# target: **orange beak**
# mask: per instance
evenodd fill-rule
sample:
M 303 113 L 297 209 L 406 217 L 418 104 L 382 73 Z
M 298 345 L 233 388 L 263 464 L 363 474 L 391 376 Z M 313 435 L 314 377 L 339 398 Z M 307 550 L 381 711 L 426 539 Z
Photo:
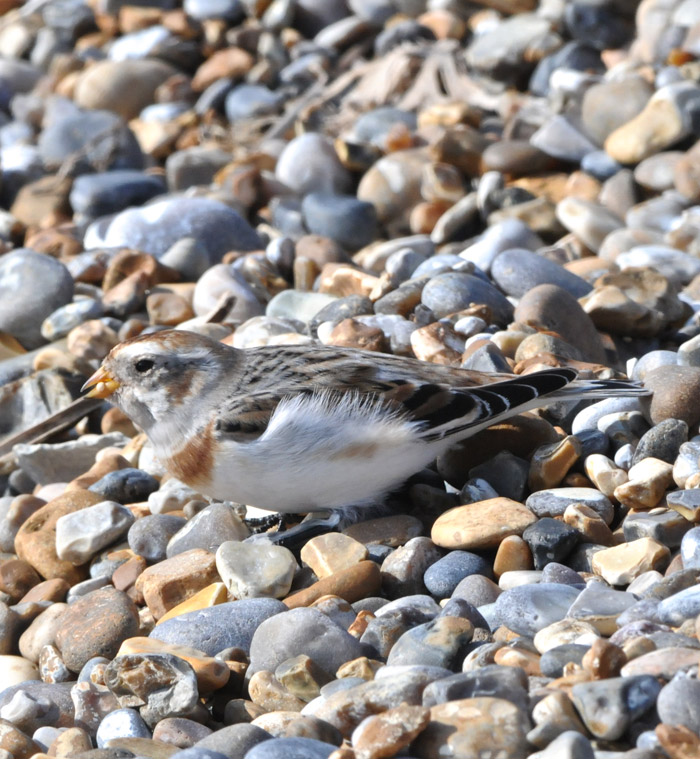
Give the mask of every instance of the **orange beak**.
M 116 390 L 120 387 L 120 383 L 112 377 L 112 376 L 104 367 L 100 367 L 87 381 L 82 387 L 81 391 L 91 388 L 89 392 L 87 392 L 85 397 L 98 398 L 107 398 Z

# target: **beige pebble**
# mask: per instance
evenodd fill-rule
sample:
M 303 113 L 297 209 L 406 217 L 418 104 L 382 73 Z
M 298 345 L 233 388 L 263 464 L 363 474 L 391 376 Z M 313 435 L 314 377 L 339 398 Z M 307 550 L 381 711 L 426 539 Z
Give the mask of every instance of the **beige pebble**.
M 0 655 L 0 682 L 3 685 L 3 689 L 27 681 L 40 680 L 39 672 L 35 663 L 21 656 L 9 655 Z
M 593 556 L 592 565 L 594 573 L 602 577 L 611 585 L 627 585 L 636 577 L 647 571 L 665 567 L 670 559 L 670 549 L 652 538 L 639 538 L 633 541 L 599 551 Z
M 627 507 L 640 510 L 651 509 L 658 505 L 667 489 L 672 483 L 673 466 L 659 459 L 648 457 L 631 467 L 628 473 L 629 481 L 615 488 L 614 497 Z
M 282 598 L 288 594 L 298 564 L 290 550 L 281 546 L 259 543 L 246 543 L 228 540 L 221 544 L 216 552 L 216 567 L 221 578 L 233 599 L 264 597 Z
M 537 632 L 533 640 L 535 647 L 540 654 L 558 646 L 572 643 L 590 645 L 601 636 L 598 630 L 588 622 L 569 618 L 565 618 L 551 624 Z
M 536 522 L 537 518 L 532 512 L 519 502 L 503 497 L 499 497 L 453 508 L 438 517 L 432 528 L 431 535 L 434 544 L 444 548 L 471 550 L 477 549 L 496 548 L 504 538 L 513 535 L 522 535 L 527 526 Z
M 565 523 L 575 528 L 591 542 L 599 545 L 610 546 L 616 544 L 617 540 L 609 527 L 599 514 L 590 507 L 583 504 L 570 504 L 564 512 L 563 519 Z
M 344 569 L 367 558 L 368 550 L 365 545 L 342 533 L 328 533 L 312 538 L 303 546 L 300 556 L 303 562 L 311 568 L 319 579 L 332 574 L 340 569 Z
M 215 582 L 199 591 L 189 598 L 172 608 L 158 619 L 158 624 L 173 617 L 193 611 L 223 603 L 228 601 L 228 592 L 223 582 Z
M 251 700 L 268 711 L 275 711 L 279 710 L 299 712 L 304 707 L 305 702 L 287 690 L 271 672 L 263 670 L 254 673 L 249 680 L 248 689 Z
M 531 491 L 553 488 L 560 484 L 570 469 L 580 456 L 581 452 L 581 444 L 575 436 L 568 436 L 559 442 L 542 446 L 533 453 L 530 463 L 530 469 L 528 479 L 528 484 Z
M 494 574 L 497 579 L 503 574 L 510 571 L 529 570 L 533 569 L 533 558 L 529 545 L 518 535 L 512 535 L 503 539 L 498 547 L 494 560 L 493 567 Z
M 408 746 L 429 724 L 431 713 L 427 707 L 402 704 L 366 718 L 353 731 L 351 740 L 357 759 L 380 759 L 395 755 Z
M 220 579 L 216 569 L 215 555 L 203 549 L 192 549 L 150 567 L 140 574 L 136 582 L 136 589 L 141 592 L 149 609 L 155 618 L 159 619 L 170 609 L 186 600 L 205 587 Z
M 605 495 L 609 498 L 613 497 L 615 489 L 619 486 L 627 482 L 629 478 L 626 471 L 616 466 L 612 460 L 601 454 L 592 454 L 587 456 L 584 462 L 584 469 L 591 482 Z

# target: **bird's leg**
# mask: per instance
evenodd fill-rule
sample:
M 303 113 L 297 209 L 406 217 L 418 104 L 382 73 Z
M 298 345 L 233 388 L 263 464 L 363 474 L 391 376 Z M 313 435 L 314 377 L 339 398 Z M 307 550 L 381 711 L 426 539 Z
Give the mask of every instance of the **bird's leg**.
M 277 532 L 258 533 L 247 538 L 245 542 L 263 542 L 282 546 L 294 550 L 300 549 L 311 538 L 325 533 L 337 531 L 342 525 L 342 511 L 332 511 L 325 517 L 318 517 L 307 519 L 289 529 L 283 529 L 284 518 L 288 515 L 274 515 L 283 519 L 279 522 L 280 528 Z
M 260 534 L 276 526 L 280 530 L 282 529 L 286 520 L 286 515 L 282 513 L 274 512 L 262 517 L 251 517 L 244 520 L 246 525 L 251 531 L 252 534 Z

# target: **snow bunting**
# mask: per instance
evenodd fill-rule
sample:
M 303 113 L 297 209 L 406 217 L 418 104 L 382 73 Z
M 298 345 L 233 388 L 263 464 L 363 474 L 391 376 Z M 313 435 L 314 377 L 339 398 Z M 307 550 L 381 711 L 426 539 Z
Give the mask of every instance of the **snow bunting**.
M 298 513 L 374 504 L 452 445 L 507 417 L 557 400 L 647 394 L 634 383 L 611 380 L 576 380 L 576 370 L 558 367 L 522 376 L 494 375 L 431 364 L 407 358 L 343 348 L 319 346 L 273 346 L 239 350 L 191 332 L 168 330 L 134 338 L 116 346 L 85 385 L 88 396 L 109 399 L 126 413 L 148 436 L 168 473 L 214 499 L 234 501 L 277 512 Z

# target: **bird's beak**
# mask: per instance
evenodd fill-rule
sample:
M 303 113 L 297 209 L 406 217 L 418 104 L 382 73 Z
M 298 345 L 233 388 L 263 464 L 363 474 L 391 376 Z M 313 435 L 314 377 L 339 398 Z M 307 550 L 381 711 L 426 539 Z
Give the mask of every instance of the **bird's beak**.
M 116 380 L 113 377 L 104 367 L 100 367 L 87 381 L 83 386 L 81 391 L 91 388 L 89 392 L 87 392 L 85 397 L 98 398 L 107 398 L 116 390 L 120 387 L 120 383 Z

